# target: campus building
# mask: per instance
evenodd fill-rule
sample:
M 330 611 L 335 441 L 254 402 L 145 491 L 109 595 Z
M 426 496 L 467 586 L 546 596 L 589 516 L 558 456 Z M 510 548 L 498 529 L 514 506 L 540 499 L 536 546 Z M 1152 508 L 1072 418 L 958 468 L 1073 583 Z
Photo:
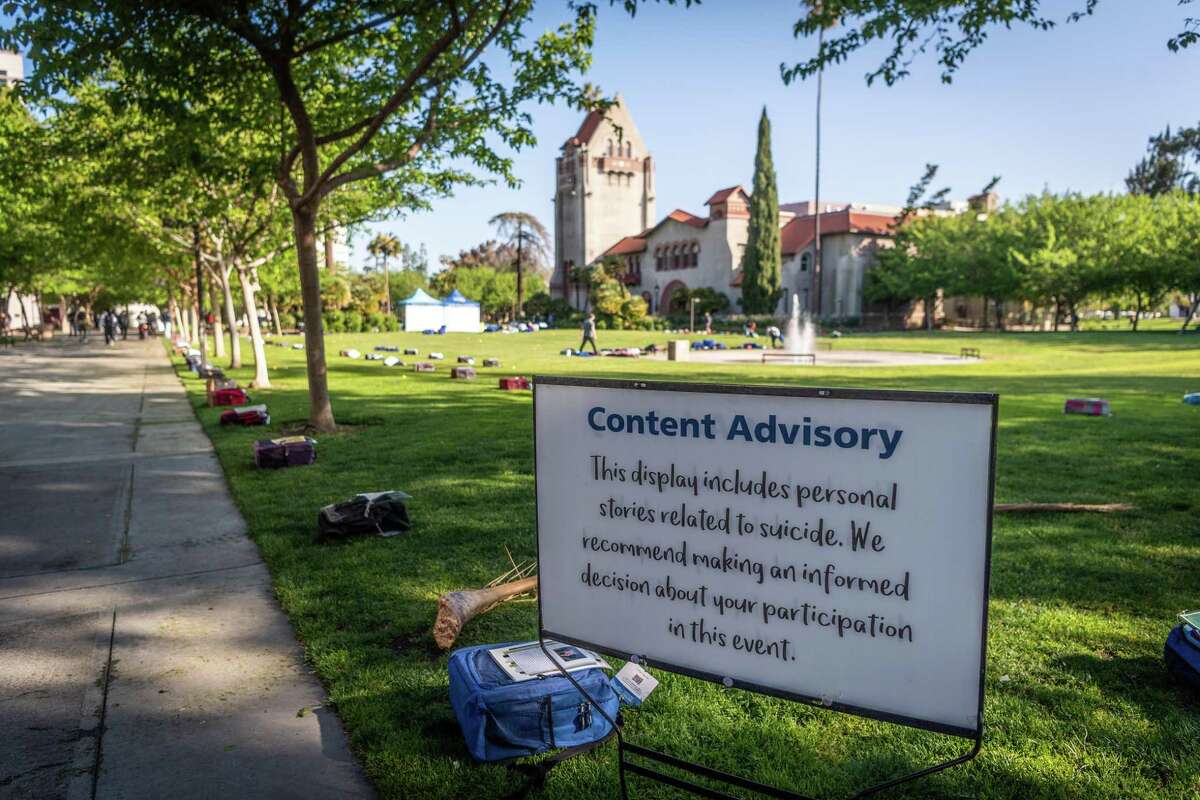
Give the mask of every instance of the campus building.
M 555 261 L 551 293 L 579 307 L 585 294 L 572 280 L 572 270 L 608 256 L 625 259 L 627 287 L 646 300 L 652 312 L 666 311 L 677 288 L 708 288 L 728 296 L 732 312 L 739 309 L 742 255 L 747 244 L 750 194 L 740 185 L 718 189 L 705 202 L 703 215 L 677 208 L 656 221 L 654 213 L 654 162 L 623 100 L 606 112 L 589 112 L 576 134 L 565 142 L 557 162 L 557 190 L 555 198 Z M 862 281 L 879 247 L 890 246 L 890 232 L 900 208 L 847 203 L 822 203 L 820 219 L 822 251 L 821 314 L 826 317 L 857 317 L 863 315 Z M 816 210 L 811 201 L 781 205 L 779 219 L 782 248 L 782 284 L 786 293 L 778 311 L 788 311 L 793 293 L 804 311 L 817 309 L 814 261 Z
M 551 283 L 551 296 L 570 297 L 573 293 L 572 270 L 589 265 L 621 238 L 647 229 L 655 221 L 654 162 L 620 95 L 607 111 L 589 111 L 575 135 L 563 144 L 556 165 L 555 219 L 555 260 Z
M 0 86 L 11 86 L 24 79 L 23 56 L 15 52 L 0 50 Z

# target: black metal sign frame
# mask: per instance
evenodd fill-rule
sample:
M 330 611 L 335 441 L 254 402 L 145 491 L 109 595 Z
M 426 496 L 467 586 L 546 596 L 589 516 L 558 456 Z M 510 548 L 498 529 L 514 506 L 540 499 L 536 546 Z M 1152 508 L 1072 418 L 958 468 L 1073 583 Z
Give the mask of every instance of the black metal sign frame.
M 990 406 L 991 414 L 989 466 L 986 518 L 987 522 L 981 630 L 977 723 L 972 729 L 795 693 L 672 664 L 581 639 L 566 632 L 545 629 L 539 593 L 538 618 L 539 642 L 547 657 L 546 638 L 575 644 L 607 655 L 722 685 L 886 722 L 969 739 L 974 743 L 970 750 L 954 758 L 866 788 L 852 795 L 852 800 L 871 796 L 887 789 L 969 761 L 979 754 L 982 746 L 992 536 L 998 411 L 998 395 L 991 393 L 938 392 L 719 384 L 585 378 L 558 376 L 534 376 L 534 470 L 536 499 L 537 471 L 537 399 L 539 386 L 552 385 L 587 388 L 812 398 L 820 400 L 870 400 Z M 620 727 L 560 664 L 560 670 L 617 732 L 621 797 L 627 797 L 627 772 L 705 797 L 734 800 L 739 797 L 658 770 L 628 756 L 652 762 L 765 796 L 787 800 L 817 800 L 811 797 L 704 766 L 625 741 Z M 540 517 L 538 513 L 538 560 L 540 573 Z

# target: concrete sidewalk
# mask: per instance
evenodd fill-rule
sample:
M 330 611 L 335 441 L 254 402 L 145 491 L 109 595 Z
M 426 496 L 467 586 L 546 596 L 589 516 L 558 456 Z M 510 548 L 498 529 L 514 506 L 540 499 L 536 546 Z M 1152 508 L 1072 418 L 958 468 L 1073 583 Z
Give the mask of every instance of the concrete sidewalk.
M 228 492 L 219 464 L 158 341 L 126 341 L 108 349 L 94 337 L 87 345 L 65 339 L 0 351 L 0 743 L 0 797 L 76 800 L 130 798 L 366 798 L 374 795 L 349 750 L 337 715 L 323 708 L 324 689 L 306 666 L 292 629 L 272 594 L 269 575 Z

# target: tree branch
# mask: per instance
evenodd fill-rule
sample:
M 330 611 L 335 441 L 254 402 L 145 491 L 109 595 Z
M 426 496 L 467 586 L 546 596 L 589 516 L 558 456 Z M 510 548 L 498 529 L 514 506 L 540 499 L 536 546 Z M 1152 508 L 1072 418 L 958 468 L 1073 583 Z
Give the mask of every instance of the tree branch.
M 321 174 L 311 185 L 306 184 L 305 192 L 297 203 L 302 206 L 323 193 L 322 187 L 346 162 L 365 148 L 399 106 L 412 97 L 413 89 L 438 60 L 462 34 L 462 28 L 447 31 L 429 47 L 404 81 L 370 120 L 356 141 L 336 156 Z M 503 26 L 513 5 L 512 0 L 507 0 L 496 24 L 485 38 L 485 43 L 491 41 Z M 469 27 L 471 18 L 475 16 L 476 11 L 466 20 Z
M 413 160 L 428 143 L 437 127 L 437 114 L 441 99 L 441 94 L 432 99 L 421 131 L 404 155 L 397 159 L 365 165 L 332 177 L 326 183 L 321 195 L 322 197 L 343 185 L 367 178 L 384 174 Z
M 401 10 L 391 13 L 378 16 L 353 27 L 300 47 L 293 51 L 293 57 L 298 58 L 353 37 L 391 21 L 405 13 Z

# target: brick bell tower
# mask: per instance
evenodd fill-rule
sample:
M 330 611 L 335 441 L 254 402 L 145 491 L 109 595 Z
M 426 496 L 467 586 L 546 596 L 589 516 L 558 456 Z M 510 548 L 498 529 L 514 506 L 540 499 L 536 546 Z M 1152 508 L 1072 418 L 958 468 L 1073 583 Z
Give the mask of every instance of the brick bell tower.
M 634 236 L 650 227 L 655 220 L 654 167 L 652 158 L 619 93 L 613 106 L 604 111 L 589 111 L 576 134 L 564 143 L 556 160 L 555 230 L 555 259 L 550 288 L 551 296 L 566 300 L 577 307 L 583 302 L 584 291 L 570 281 L 572 268 L 589 266 L 603 252 L 625 236 Z

